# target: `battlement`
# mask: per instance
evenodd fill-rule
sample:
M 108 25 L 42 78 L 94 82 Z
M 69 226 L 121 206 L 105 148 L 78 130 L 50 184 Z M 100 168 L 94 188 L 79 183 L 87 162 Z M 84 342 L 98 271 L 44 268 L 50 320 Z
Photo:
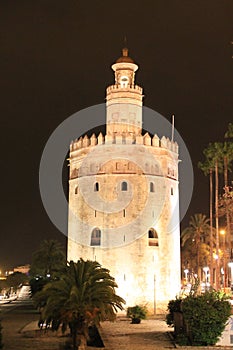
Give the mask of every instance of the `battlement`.
M 164 148 L 168 150 L 178 154 L 178 146 L 177 142 L 174 142 L 164 136 L 160 139 L 156 134 L 152 137 L 147 133 L 144 135 L 136 135 L 128 133 L 118 134 L 109 134 L 104 136 L 101 132 L 97 137 L 94 133 L 90 138 L 86 135 L 71 142 L 70 147 L 70 153 L 81 149 L 98 145 L 106 144 L 110 145 L 111 144 L 129 144 L 135 144 L 154 147 Z
M 112 93 L 110 92 L 123 91 L 128 91 L 136 93 L 138 93 L 142 94 L 143 90 L 140 86 L 136 85 L 128 85 L 124 87 L 120 86 L 122 85 L 114 85 L 108 86 L 106 90 L 107 94 Z

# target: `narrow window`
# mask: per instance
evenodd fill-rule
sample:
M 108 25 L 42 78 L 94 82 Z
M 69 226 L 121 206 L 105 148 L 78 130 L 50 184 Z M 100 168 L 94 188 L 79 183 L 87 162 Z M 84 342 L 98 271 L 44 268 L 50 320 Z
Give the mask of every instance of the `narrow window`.
M 123 209 L 123 217 L 125 217 L 126 213 L 125 209 Z
M 91 246 L 100 246 L 101 240 L 101 230 L 98 228 L 94 228 L 91 235 Z
M 174 194 L 173 189 L 173 187 L 171 187 L 171 195 L 173 195 Z
M 150 182 L 150 192 L 154 192 L 154 183 L 152 182 Z
M 75 186 L 75 194 L 78 194 L 78 186 Z
M 149 246 L 156 246 L 160 245 L 158 243 L 158 235 L 155 229 L 154 228 L 150 228 L 148 231 L 148 234 Z
M 96 217 L 97 216 L 96 209 L 94 212 L 94 216 Z
M 121 188 L 122 191 L 127 191 L 128 190 L 128 186 L 126 181 L 124 181 L 123 183 L 122 181 Z
M 99 184 L 97 181 L 94 185 L 94 191 L 97 192 L 99 191 Z

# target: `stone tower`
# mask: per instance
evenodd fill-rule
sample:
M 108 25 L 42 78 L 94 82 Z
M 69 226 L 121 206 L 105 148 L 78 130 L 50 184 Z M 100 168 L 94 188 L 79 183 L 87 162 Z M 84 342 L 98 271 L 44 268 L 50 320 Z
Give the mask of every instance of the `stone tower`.
M 152 313 L 159 313 L 166 310 L 168 301 L 173 298 L 180 291 L 180 237 L 179 224 L 178 159 L 178 144 L 163 136 L 160 140 L 156 134 L 152 138 L 148 133 L 142 134 L 142 88 L 135 84 L 135 73 L 138 67 L 128 55 L 128 50 L 124 48 L 121 56 L 112 66 L 115 76 L 115 84 L 108 87 L 106 95 L 106 135 L 93 135 L 89 138 L 85 136 L 71 143 L 70 148 L 69 212 L 68 229 L 68 260 L 76 260 L 80 258 L 94 260 L 110 270 L 111 275 L 115 277 L 118 287 L 117 293 L 126 300 L 126 305 L 146 304 Z

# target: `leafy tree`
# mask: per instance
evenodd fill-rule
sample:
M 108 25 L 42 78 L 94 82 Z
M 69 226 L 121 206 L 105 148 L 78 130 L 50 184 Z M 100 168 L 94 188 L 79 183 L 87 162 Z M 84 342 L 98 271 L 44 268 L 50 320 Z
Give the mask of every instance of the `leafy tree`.
M 195 266 L 196 268 L 196 272 L 200 278 L 200 255 L 201 251 L 206 253 L 202 257 L 202 263 L 208 257 L 209 253 L 208 246 L 208 242 L 210 230 L 209 220 L 206 215 L 200 214 L 196 214 L 191 217 L 188 227 L 183 230 L 181 234 L 181 243 L 182 247 L 194 251 L 196 262 Z M 191 248 L 195 248 L 194 250 Z
M 228 125 L 228 129 L 226 133 L 225 134 L 225 138 L 233 138 L 233 123 L 229 123 Z
M 13 287 L 13 288 L 15 292 L 19 286 L 23 284 L 28 282 L 28 276 L 25 274 L 17 271 L 12 274 L 9 275 L 6 280 L 6 283 L 9 288 Z
M 54 240 L 46 240 L 42 241 L 38 250 L 33 253 L 32 262 L 30 272 L 31 279 L 30 280 L 31 293 L 33 295 L 39 291 L 52 279 L 56 279 L 60 272 L 66 268 L 66 259 L 61 246 L 60 243 Z
M 41 316 L 43 320 L 52 323 L 52 329 L 57 330 L 61 324 L 64 332 L 68 325 L 71 332 L 73 349 L 77 349 L 78 344 L 81 344 L 79 349 L 85 349 L 87 336 L 88 325 L 97 323 L 101 320 L 114 320 L 115 318 L 117 309 L 123 310 L 124 300 L 115 293 L 116 284 L 113 277 L 109 275 L 109 270 L 102 267 L 98 262 L 80 259 L 76 263 L 71 261 L 67 267 L 65 272 L 60 275 L 60 279 L 56 281 L 52 281 L 45 286 L 42 291 L 37 293 L 35 296 L 36 305 L 41 307 Z
M 54 240 L 44 240 L 40 245 L 39 249 L 33 254 L 31 267 L 30 272 L 30 276 L 35 277 L 35 276 L 50 277 L 54 277 L 58 271 L 64 268 L 66 264 L 66 260 L 65 255 L 62 250 L 60 243 Z

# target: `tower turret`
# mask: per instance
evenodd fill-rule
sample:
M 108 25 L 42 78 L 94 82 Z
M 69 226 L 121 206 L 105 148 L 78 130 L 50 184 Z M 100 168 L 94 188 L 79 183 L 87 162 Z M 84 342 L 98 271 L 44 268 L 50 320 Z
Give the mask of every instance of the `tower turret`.
M 107 134 L 119 135 L 120 134 L 128 134 L 128 133 L 136 135 L 140 134 L 142 129 L 142 101 L 143 97 L 142 92 L 142 88 L 134 83 L 135 77 L 135 72 L 137 71 L 138 67 L 128 55 L 128 49 L 123 47 L 122 55 L 112 66 L 112 68 L 115 73 L 115 84 L 108 87 L 106 95 L 107 119 Z

